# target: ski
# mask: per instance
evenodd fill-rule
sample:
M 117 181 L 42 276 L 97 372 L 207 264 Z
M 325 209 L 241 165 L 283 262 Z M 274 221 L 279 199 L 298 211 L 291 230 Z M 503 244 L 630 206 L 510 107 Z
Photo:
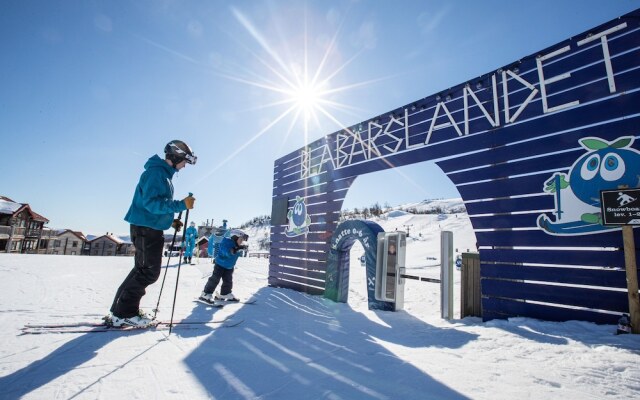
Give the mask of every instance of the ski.
M 212 302 L 210 302 L 200 298 L 197 298 L 193 301 L 213 307 L 217 308 L 221 308 L 228 305 L 241 304 L 254 304 L 258 301 L 255 299 L 251 298 L 245 301 L 234 301 L 216 300 Z
M 254 304 L 258 301 L 256 299 L 250 298 L 250 299 L 242 301 L 232 301 L 220 300 L 216 300 L 215 303 L 223 306 L 237 304 Z
M 23 329 L 29 329 L 34 328 L 38 329 L 45 328 L 62 328 L 85 327 L 101 327 L 108 326 L 103 322 L 97 322 L 85 321 L 83 322 L 64 323 L 44 324 L 25 324 Z M 227 317 L 222 319 L 205 321 L 197 321 L 181 320 L 172 322 L 175 325 L 185 325 L 194 324 L 198 325 L 203 324 L 210 324 L 223 323 L 231 317 Z M 170 324 L 170 321 L 160 320 L 156 320 L 153 324 L 162 325 L 166 325 Z
M 103 324 L 95 326 L 88 325 L 80 326 L 43 327 L 33 328 L 22 328 L 20 335 L 39 334 L 64 333 L 90 333 L 113 332 L 146 331 L 144 330 L 161 331 L 172 329 L 197 329 L 203 326 L 210 325 L 217 325 L 223 327 L 234 327 L 240 325 L 245 319 L 232 319 L 228 318 L 221 321 L 179 321 L 172 324 L 168 321 L 150 325 L 145 327 L 122 326 L 118 327 L 108 326 Z
M 216 302 L 210 302 L 206 300 L 199 298 L 197 298 L 193 300 L 195 302 L 207 305 L 208 306 L 216 308 L 221 308 L 225 305 L 219 304 L 214 303 Z

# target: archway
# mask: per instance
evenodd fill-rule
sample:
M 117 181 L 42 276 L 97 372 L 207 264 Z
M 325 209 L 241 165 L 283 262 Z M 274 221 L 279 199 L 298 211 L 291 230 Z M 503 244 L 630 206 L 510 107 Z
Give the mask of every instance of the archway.
M 356 241 L 360 241 L 365 251 L 365 261 L 368 305 L 369 309 L 388 310 L 393 310 L 392 303 L 375 300 L 375 284 L 377 249 L 377 234 L 384 231 L 381 226 L 371 221 L 359 220 L 349 220 L 339 224 L 331 237 L 330 248 L 327 259 L 326 279 L 324 296 L 334 301 L 346 303 L 348 296 L 350 262 L 349 258 L 350 250 Z
M 637 105 L 640 100 L 640 68 L 634 50 L 640 46 L 640 11 L 633 12 L 450 88 L 329 134 L 275 161 L 274 174 L 269 284 L 317 294 L 324 294 L 330 245 L 329 240 L 338 226 L 340 211 L 347 192 L 357 177 L 372 172 L 432 160 L 457 187 L 471 219 L 480 251 L 483 319 L 527 316 L 552 320 L 578 319 L 602 323 L 615 323 L 621 312 L 628 312 L 625 271 L 620 228 L 601 224 L 599 190 L 614 189 L 622 185 L 636 188 L 640 151 Z M 636 240 L 640 242 L 640 229 L 635 229 Z

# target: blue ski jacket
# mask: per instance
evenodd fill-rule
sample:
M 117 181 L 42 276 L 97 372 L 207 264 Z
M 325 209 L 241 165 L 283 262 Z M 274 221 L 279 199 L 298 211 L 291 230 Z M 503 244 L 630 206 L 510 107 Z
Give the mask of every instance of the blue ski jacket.
M 173 194 L 174 190 L 171 180 L 176 170 L 157 155 L 153 155 L 145 164 L 145 170 L 142 174 L 136 187 L 132 203 L 124 219 L 131 224 L 139 226 L 143 226 L 159 230 L 165 230 L 171 227 L 175 213 L 186 210 L 186 205 L 183 201 L 177 200 L 173 200 Z
M 227 269 L 233 269 L 237 261 L 239 254 L 231 251 L 236 248 L 236 243 L 230 238 L 224 237 L 221 242 L 219 250 L 215 259 L 215 263 L 220 266 Z
M 185 251 L 184 255 L 188 257 L 194 256 L 192 255 L 196 245 L 197 231 L 195 227 L 189 226 L 185 231 Z

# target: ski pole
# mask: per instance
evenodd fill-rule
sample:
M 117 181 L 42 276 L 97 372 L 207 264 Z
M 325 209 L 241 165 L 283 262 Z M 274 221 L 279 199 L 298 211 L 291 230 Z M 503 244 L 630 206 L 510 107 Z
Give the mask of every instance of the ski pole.
M 176 238 L 177 232 L 178 232 L 178 228 L 176 226 L 169 251 L 169 255 L 165 269 L 164 275 L 162 281 L 159 295 L 157 303 L 155 308 L 153 309 L 154 313 L 152 320 L 155 320 L 159 308 L 159 304 L 163 289 L 167 273 L 168 268 L 172 253 Z M 181 221 L 182 212 L 183 211 L 180 211 L 177 219 Z
M 171 334 L 173 323 L 173 319 L 174 313 L 177 294 L 181 265 L 182 261 L 182 257 L 180 257 L 178 265 L 177 275 L 173 302 L 171 315 L 169 327 L 169 335 Z M 185 219 L 185 226 L 189 225 L 188 224 L 189 213 L 189 209 L 187 209 Z M 181 246 L 184 246 L 186 237 L 183 233 Z M 189 197 L 194 196 L 190 191 Z

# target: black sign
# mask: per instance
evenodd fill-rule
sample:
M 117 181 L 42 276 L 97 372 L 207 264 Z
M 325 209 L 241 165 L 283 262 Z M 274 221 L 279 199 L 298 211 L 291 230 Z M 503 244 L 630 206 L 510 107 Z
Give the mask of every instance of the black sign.
M 601 190 L 601 203 L 603 219 L 603 225 L 640 225 L 640 188 L 632 189 Z

